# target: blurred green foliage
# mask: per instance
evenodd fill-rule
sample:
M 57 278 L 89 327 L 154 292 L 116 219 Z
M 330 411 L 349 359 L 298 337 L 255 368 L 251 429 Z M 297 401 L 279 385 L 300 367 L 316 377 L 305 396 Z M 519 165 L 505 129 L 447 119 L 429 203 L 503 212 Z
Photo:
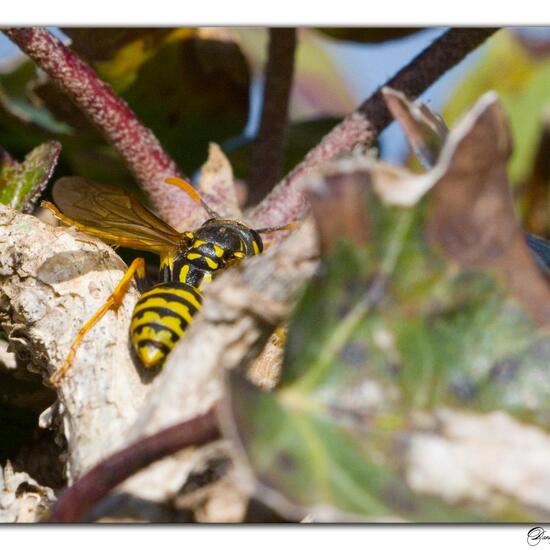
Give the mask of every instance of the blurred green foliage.
M 387 208 L 371 191 L 365 214 L 370 221 L 370 243 L 362 247 L 342 240 L 324 261 L 318 276 L 310 282 L 290 321 L 281 379 L 274 393 L 265 393 L 234 374 L 228 382 L 236 432 L 259 483 L 279 497 L 272 502 L 288 501 L 305 513 L 326 508 L 336 510 L 333 520 L 355 515 L 370 520 L 396 517 L 418 521 L 524 521 L 531 516 L 524 505 L 506 496 L 484 511 L 473 501 L 452 506 L 444 501 L 414 493 L 406 482 L 406 450 L 415 433 L 415 413 L 446 407 L 481 412 L 505 409 L 517 418 L 549 429 L 550 341 L 544 332 L 538 331 L 498 280 L 489 271 L 461 268 L 445 258 L 426 240 L 430 196 L 411 209 Z
M 203 163 L 209 141 L 222 142 L 241 133 L 247 121 L 250 77 L 246 60 L 234 42 L 198 38 L 196 31 L 184 29 L 169 32 L 133 34 L 119 36 L 115 47 L 102 48 L 100 59 L 93 62 L 96 69 L 117 90 L 146 125 L 152 129 L 169 152 L 184 170 L 191 173 Z M 110 181 L 128 181 L 129 177 L 121 161 L 79 111 L 50 83 L 39 80 L 31 63 L 25 63 L 14 73 L 0 79 L 4 107 L 15 104 L 19 111 L 5 109 L 1 117 L 0 142 L 10 151 L 21 153 L 45 139 L 54 137 L 63 143 L 67 171 L 86 177 Z M 102 43 L 104 33 L 110 36 L 109 30 L 95 29 L 93 33 L 76 34 L 75 50 L 82 48 L 84 56 L 94 58 L 100 55 L 96 50 L 84 47 L 91 34 L 96 42 Z

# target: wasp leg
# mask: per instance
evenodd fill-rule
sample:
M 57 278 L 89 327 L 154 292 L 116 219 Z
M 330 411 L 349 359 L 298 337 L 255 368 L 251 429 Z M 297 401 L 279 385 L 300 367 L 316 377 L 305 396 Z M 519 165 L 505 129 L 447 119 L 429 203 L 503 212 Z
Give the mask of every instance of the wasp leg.
M 86 230 L 86 226 L 62 214 L 58 208 L 52 203 L 48 201 L 42 201 L 41 206 L 48 209 L 53 213 L 55 217 L 66 225 L 75 227 L 85 232 Z
M 116 311 L 119 308 L 131 282 L 134 275 L 140 285 L 146 278 L 145 267 L 145 262 L 143 258 L 136 258 L 132 263 L 119 283 L 107 300 L 83 326 L 78 333 L 73 342 L 66 358 L 62 366 L 50 377 L 50 382 L 56 387 L 67 373 L 71 365 L 78 347 L 85 336 L 93 327 L 108 311 L 112 309 Z

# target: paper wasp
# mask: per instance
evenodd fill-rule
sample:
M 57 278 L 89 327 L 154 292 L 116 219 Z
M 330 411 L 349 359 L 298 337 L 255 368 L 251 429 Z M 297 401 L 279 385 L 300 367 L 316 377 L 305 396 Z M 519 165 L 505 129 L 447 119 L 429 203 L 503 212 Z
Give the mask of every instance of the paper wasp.
M 247 257 L 260 254 L 264 249 L 261 234 L 291 228 L 293 224 L 280 227 L 253 229 L 240 221 L 222 218 L 207 205 L 190 183 L 179 178 L 167 178 L 166 183 L 178 186 L 206 210 L 210 217 L 195 231 L 179 232 L 163 221 L 128 192 L 108 184 L 94 182 L 80 177 L 64 177 L 57 181 L 53 190 L 53 198 L 59 207 L 44 200 L 42 206 L 48 208 L 61 221 L 112 245 L 153 252 L 160 256 L 160 281 L 142 293 L 134 309 L 130 329 L 130 337 L 137 355 L 145 367 L 160 366 L 185 331 L 202 304 L 201 286 L 217 273 Z M 80 343 L 86 334 L 110 309 L 116 310 L 121 304 L 126 291 L 134 277 L 142 288 L 146 282 L 144 258 L 136 258 L 104 305 L 86 322 L 77 335 L 63 364 L 52 377 L 52 383 L 57 384 L 68 370 Z

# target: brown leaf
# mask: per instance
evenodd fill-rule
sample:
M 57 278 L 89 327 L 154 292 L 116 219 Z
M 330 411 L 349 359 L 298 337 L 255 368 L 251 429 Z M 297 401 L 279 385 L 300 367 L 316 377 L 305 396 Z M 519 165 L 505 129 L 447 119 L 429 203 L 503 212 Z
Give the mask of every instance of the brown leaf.
M 334 162 L 322 168 L 324 174 L 344 172 L 332 177 L 348 179 L 354 172 L 358 187 L 365 184 L 367 173 L 376 192 L 386 204 L 401 207 L 412 207 L 428 190 L 433 189 L 432 209 L 428 226 L 429 236 L 432 242 L 443 248 L 443 252 L 461 265 L 488 268 L 503 277 L 513 295 L 541 326 L 550 324 L 550 290 L 544 276 L 535 263 L 516 218 L 513 201 L 507 178 L 506 164 L 511 154 L 511 141 L 505 114 L 496 94 L 488 93 L 469 111 L 450 133 L 443 146 L 436 165 L 427 173 L 419 175 L 401 167 L 397 167 L 362 156 L 354 156 Z M 347 215 L 335 217 L 334 212 L 339 208 L 328 190 L 318 186 L 316 193 L 322 201 L 319 207 L 313 206 L 319 226 L 322 248 L 330 247 L 336 234 L 342 233 L 359 236 L 360 224 L 353 220 L 353 199 L 343 211 Z M 344 193 L 353 193 L 348 188 Z
M 489 267 L 504 278 L 511 292 L 540 325 L 550 325 L 550 290 L 547 282 L 535 264 L 516 219 L 512 197 L 507 178 L 506 163 L 511 154 L 510 134 L 503 108 L 496 95 L 491 92 L 482 97 L 452 133 L 456 143 L 443 173 L 435 186 L 429 226 L 430 238 L 441 247 L 448 256 L 465 266 Z
M 432 111 L 428 106 L 418 100 L 414 101 L 409 100 L 403 93 L 385 86 L 382 90 L 383 98 L 388 108 L 397 122 L 402 126 L 412 152 L 426 168 L 431 168 L 436 162 L 448 134 L 448 128 L 440 116 Z
M 347 172 L 340 172 L 343 165 L 336 163 L 334 173 L 330 173 L 330 164 L 323 178 L 311 182 L 307 190 L 307 195 L 311 204 L 317 227 L 321 250 L 324 253 L 330 251 L 336 242 L 343 237 L 348 237 L 353 243 L 360 244 L 366 242 L 369 235 L 368 226 L 365 214 L 365 192 L 370 179 L 366 172 L 359 170 Z

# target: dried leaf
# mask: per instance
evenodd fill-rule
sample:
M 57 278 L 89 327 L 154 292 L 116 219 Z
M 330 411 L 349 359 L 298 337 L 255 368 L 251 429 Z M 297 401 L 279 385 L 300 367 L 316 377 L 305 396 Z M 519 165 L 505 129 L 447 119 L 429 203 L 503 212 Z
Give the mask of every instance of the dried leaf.
M 338 240 L 346 239 L 360 246 L 369 240 L 369 229 L 365 215 L 364 206 L 365 173 L 359 170 L 355 172 L 351 170 L 347 172 L 325 172 L 322 179 L 310 181 L 306 188 L 308 198 L 315 212 L 318 219 L 322 219 L 322 223 L 318 224 L 317 228 L 321 251 L 325 253 L 333 248 Z M 334 216 L 335 211 L 344 215 Z
M 443 120 L 426 105 L 418 100 L 412 102 L 401 92 L 385 87 L 381 92 L 388 108 L 395 119 L 403 128 L 412 152 L 426 169 L 432 168 L 435 164 L 448 134 L 448 129 Z
M 533 164 L 527 178 L 518 189 L 517 199 L 522 206 L 522 217 L 523 225 L 527 231 L 540 235 L 550 236 L 550 203 L 549 199 L 550 193 L 550 164 L 548 160 L 550 153 L 550 102 L 544 108 L 543 124 Z
M 280 377 L 287 331 L 286 328 L 280 328 L 273 332 L 263 350 L 248 370 L 247 376 L 253 384 L 263 389 L 269 390 L 275 387 Z
M 550 290 L 547 282 L 532 260 L 524 235 L 517 222 L 512 197 L 507 180 L 506 163 L 511 153 L 510 137 L 503 108 L 494 95 L 488 94 L 478 103 L 477 120 L 468 133 L 462 137 L 443 177 L 439 180 L 434 192 L 434 203 L 429 230 L 432 239 L 440 245 L 448 256 L 462 265 L 490 268 L 504 279 L 509 289 L 523 307 L 539 324 L 550 326 Z
M 232 168 L 230 163 L 219 146 L 212 142 L 209 147 L 209 155 L 206 163 L 202 166 L 199 183 L 199 188 L 201 192 L 205 194 L 211 207 L 223 216 L 238 218 L 243 216 L 238 203 L 235 187 Z
M 55 494 L 51 488 L 41 486 L 25 472 L 15 472 L 10 462 L 8 460 L 4 466 L 0 465 L 0 523 L 35 523 L 44 519 L 56 500 Z

